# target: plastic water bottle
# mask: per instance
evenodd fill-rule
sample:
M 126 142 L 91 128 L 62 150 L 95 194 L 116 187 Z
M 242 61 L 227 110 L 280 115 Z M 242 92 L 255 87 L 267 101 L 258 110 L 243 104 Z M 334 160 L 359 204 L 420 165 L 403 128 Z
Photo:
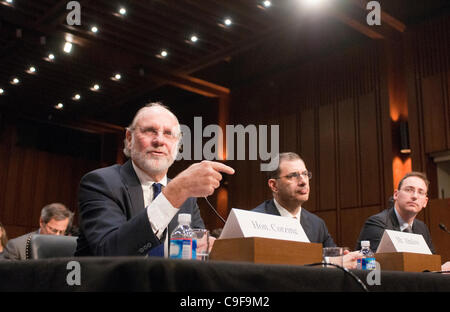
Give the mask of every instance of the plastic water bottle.
M 178 226 L 174 230 L 171 235 L 170 242 L 170 258 L 177 259 L 196 259 L 196 250 L 197 242 L 194 233 L 190 227 L 191 219 L 191 214 L 178 214 Z
M 375 270 L 376 268 L 376 264 L 374 254 L 371 250 L 370 247 L 370 241 L 361 241 L 361 246 L 362 248 L 360 252 L 362 254 L 362 258 L 358 259 L 357 260 L 357 269 L 364 270 Z

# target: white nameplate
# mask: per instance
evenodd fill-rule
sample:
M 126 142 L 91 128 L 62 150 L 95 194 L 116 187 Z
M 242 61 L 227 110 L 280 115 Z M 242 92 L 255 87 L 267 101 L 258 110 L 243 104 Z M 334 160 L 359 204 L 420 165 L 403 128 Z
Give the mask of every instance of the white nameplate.
M 397 231 L 391 230 L 385 230 L 382 237 L 381 241 L 376 252 L 378 253 L 397 252 L 407 252 L 423 254 L 432 254 L 429 248 L 422 235 L 418 234 Z
M 221 233 L 220 239 L 230 238 L 251 237 L 259 237 L 293 241 L 304 242 L 310 242 L 305 233 L 300 223 L 297 219 L 278 216 L 263 213 L 255 212 L 233 208 Z

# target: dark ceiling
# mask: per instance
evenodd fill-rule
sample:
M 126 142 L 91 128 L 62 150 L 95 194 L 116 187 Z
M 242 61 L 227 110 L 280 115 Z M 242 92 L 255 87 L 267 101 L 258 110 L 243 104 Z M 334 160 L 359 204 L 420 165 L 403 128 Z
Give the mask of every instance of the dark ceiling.
M 448 14 L 449 0 L 379 0 L 383 13 L 382 26 L 369 26 L 365 23 L 367 12 L 364 0 L 330 0 L 334 4 L 316 11 L 307 10 L 299 4 L 302 0 L 273 0 L 270 7 L 265 9 L 261 0 L 84 0 L 77 1 L 81 6 L 81 25 L 68 26 L 67 17 L 76 11 L 66 9 L 70 1 L 44 0 L 0 0 L 0 88 L 4 90 L 0 98 L 0 110 L 18 113 L 38 119 L 58 118 L 62 120 L 99 121 L 125 126 L 138 106 L 152 100 L 161 100 L 167 103 L 182 106 L 194 105 L 198 102 L 208 103 L 262 73 L 268 73 L 284 66 L 292 65 L 350 44 L 367 40 L 381 40 L 406 30 L 409 26 L 439 14 Z M 72 53 L 62 52 L 65 40 L 72 40 Z M 228 16 L 233 23 L 229 26 L 223 24 Z M 195 33 L 199 40 L 194 43 L 190 40 Z M 96 91 L 90 90 L 96 82 L 100 88 Z M 65 106 L 60 110 L 54 108 L 59 102 Z M 32 66 L 36 69 L 32 74 L 25 71 Z M 167 50 L 167 57 L 160 56 L 163 50 Z M 117 73 L 121 74 L 119 80 L 112 79 Z M 122 6 L 127 12 L 122 15 L 119 11 Z M 19 79 L 18 85 L 10 82 L 15 78 Z M 91 30 L 94 25 L 98 28 L 96 34 Z M 53 60 L 47 59 L 51 52 L 54 56 Z M 79 101 L 73 97 L 77 94 L 81 95 Z

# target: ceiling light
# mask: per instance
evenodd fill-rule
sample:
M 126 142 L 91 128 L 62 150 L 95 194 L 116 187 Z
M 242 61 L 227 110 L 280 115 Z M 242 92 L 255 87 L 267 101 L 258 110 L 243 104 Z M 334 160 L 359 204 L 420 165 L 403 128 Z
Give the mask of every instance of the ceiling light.
M 35 74 L 36 70 L 37 69 L 33 66 L 31 66 L 25 71 L 30 74 Z
M 271 7 L 272 4 L 271 1 L 267 0 L 263 1 L 262 0 L 260 4 L 258 4 L 258 7 L 263 9 Z
M 166 50 L 162 50 L 159 55 L 158 53 L 156 56 L 156 57 L 161 58 L 166 58 L 168 56 L 168 52 Z
M 120 73 L 116 73 L 112 78 L 111 76 L 111 80 L 116 81 L 118 81 L 122 78 Z
M 122 15 L 125 15 L 127 11 L 126 10 L 124 7 L 122 7 L 119 9 L 119 13 Z
M 89 89 L 92 91 L 98 91 L 100 88 L 101 87 L 97 84 L 95 84 Z
M 3 95 L 4 93 L 4 89 L 2 88 L 0 88 L 0 95 Z
M 224 25 L 229 26 L 232 24 L 232 20 L 230 18 L 226 18 L 224 21 Z
M 96 26 L 92 26 L 91 29 L 91 30 L 93 33 L 97 33 L 98 32 L 98 28 Z
M 64 49 L 63 48 L 64 52 L 69 53 L 71 52 L 72 48 L 72 43 L 68 42 L 65 42 Z
M 16 85 L 20 83 L 20 80 L 16 77 L 14 77 L 10 82 L 11 84 Z
M 53 53 L 49 53 L 46 58 L 45 56 L 44 59 L 45 60 L 49 62 L 53 62 L 54 58 L 55 60 L 55 55 Z
M 72 99 L 77 101 L 81 99 L 81 95 L 79 94 L 75 94 Z
M 303 6 L 310 8 L 316 8 L 322 5 L 325 1 L 326 0 L 301 0 Z
M 198 37 L 196 35 L 192 35 L 190 38 L 190 41 L 194 43 L 198 41 Z
M 58 104 L 54 106 L 54 108 L 59 110 L 63 109 L 64 105 L 64 104 L 60 102 L 59 104 L 58 102 Z

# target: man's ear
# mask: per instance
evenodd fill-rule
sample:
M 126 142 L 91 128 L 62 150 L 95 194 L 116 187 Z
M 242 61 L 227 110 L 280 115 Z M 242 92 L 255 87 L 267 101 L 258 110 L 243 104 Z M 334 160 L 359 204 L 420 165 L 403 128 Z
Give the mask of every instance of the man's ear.
M 394 201 L 396 201 L 398 197 L 398 190 L 396 190 L 398 189 L 394 190 L 393 197 Z
M 276 179 L 269 179 L 268 181 L 268 185 L 272 192 L 276 193 L 278 190 Z
M 126 141 L 127 145 L 131 144 L 132 137 L 132 133 L 127 127 L 126 132 Z

